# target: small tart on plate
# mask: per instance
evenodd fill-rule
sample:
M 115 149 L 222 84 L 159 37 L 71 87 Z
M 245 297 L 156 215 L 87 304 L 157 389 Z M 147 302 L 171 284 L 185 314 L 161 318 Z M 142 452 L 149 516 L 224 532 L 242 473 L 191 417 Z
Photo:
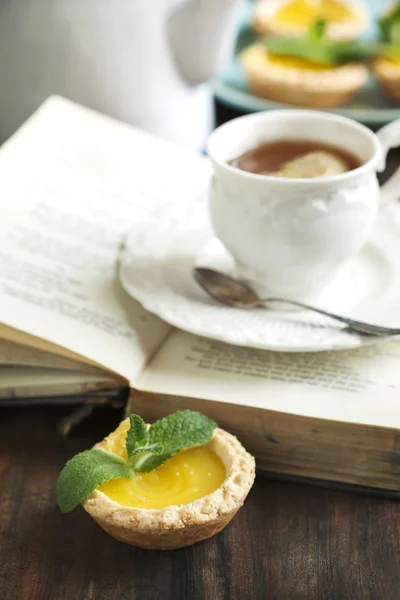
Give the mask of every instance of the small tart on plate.
M 255 43 L 244 50 L 240 57 L 240 63 L 248 78 L 250 88 L 257 95 L 272 101 L 286 104 L 316 108 L 334 108 L 348 103 L 368 79 L 368 70 L 365 65 L 357 61 L 352 61 L 337 65 L 322 63 L 311 59 L 282 54 L 276 54 L 272 52 L 262 43 Z
M 380 35 L 379 53 L 372 63 L 372 68 L 375 76 L 381 85 L 387 96 L 396 102 L 400 102 L 400 2 L 391 5 L 379 21 Z
M 259 0 L 255 7 L 253 26 L 255 33 L 262 35 L 272 35 L 282 37 L 296 37 L 304 35 L 312 23 L 319 19 L 324 19 L 328 21 L 327 39 L 331 41 L 353 40 L 359 37 L 368 28 L 370 21 L 370 13 L 364 3 L 358 0 Z
M 400 104 L 400 54 L 399 57 L 383 56 L 375 58 L 371 65 L 375 76 L 381 85 L 387 96 L 396 102 Z
M 243 504 L 255 478 L 255 461 L 234 436 L 217 427 L 215 423 L 199 413 L 184 411 L 162 419 L 149 428 L 134 415 L 123 421 L 114 432 L 92 449 L 74 457 L 62 471 L 58 484 L 58 501 L 62 512 L 68 512 L 81 502 L 83 507 L 105 531 L 120 541 L 144 548 L 163 550 L 180 548 L 207 539 L 222 530 L 231 520 Z M 100 485 L 93 484 L 91 488 L 87 488 L 87 480 L 100 470 Z M 181 435 L 181 441 L 171 443 L 165 436 L 169 433 Z M 92 465 L 85 483 L 82 474 L 92 460 Z M 136 434 L 141 428 L 146 433 L 141 441 Z M 170 450 L 174 445 L 185 449 L 175 452 Z M 123 469 L 110 477 L 110 469 Z M 158 428 L 152 439 L 152 427 Z

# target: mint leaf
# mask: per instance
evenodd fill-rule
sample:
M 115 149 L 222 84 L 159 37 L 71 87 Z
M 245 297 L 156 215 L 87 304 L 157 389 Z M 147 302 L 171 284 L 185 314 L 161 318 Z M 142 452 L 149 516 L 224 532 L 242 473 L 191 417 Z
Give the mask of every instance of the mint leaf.
M 179 411 L 158 421 L 151 426 L 149 432 L 149 442 L 159 444 L 163 447 L 162 453 L 156 455 L 152 454 L 143 455 L 138 458 L 134 465 L 135 471 L 144 472 L 152 471 L 177 453 L 190 447 L 199 446 L 206 443 L 210 440 L 217 425 L 215 422 L 198 412 L 186 410 L 188 411 Z
M 377 49 L 377 45 L 373 43 L 356 41 L 331 43 L 325 40 L 326 29 L 328 24 L 326 20 L 318 20 L 310 27 L 306 36 L 299 38 L 272 38 L 265 41 L 267 48 L 272 54 L 293 56 L 324 65 L 331 66 L 342 64 L 353 61 L 361 61 L 367 59 L 376 53 Z
M 382 42 L 388 42 L 389 40 L 389 34 L 388 30 L 387 23 L 384 19 L 380 19 L 378 22 L 379 36 Z
M 266 42 L 266 44 L 268 49 L 272 54 L 293 56 L 320 63 L 329 65 L 332 64 L 332 56 L 329 48 L 315 41 L 304 38 L 272 38 Z
M 153 453 L 144 453 L 141 455 L 136 455 L 136 458 L 134 468 L 136 472 L 142 472 L 140 473 L 150 472 L 157 468 L 171 458 L 172 458 L 173 454 L 169 453 L 151 454 Z
M 317 63 L 329 65 L 343 64 L 347 62 L 363 60 L 368 58 L 375 54 L 377 48 L 376 44 L 360 42 L 341 42 L 328 44 L 324 44 L 311 39 L 301 38 L 298 39 L 277 38 L 266 41 L 268 50 L 272 53 L 278 55 L 288 55 L 312 61 Z
M 148 472 L 152 471 L 163 464 L 165 462 L 170 459 L 173 455 L 169 453 L 164 453 L 162 446 L 160 446 L 161 450 L 160 452 L 148 451 L 150 452 L 145 451 L 137 453 L 133 461 L 133 467 L 136 472 Z
M 164 449 L 163 445 L 158 443 L 153 443 L 155 444 L 149 444 L 140 449 L 140 450 L 144 452 L 148 452 L 156 454 L 160 454 L 164 452 Z
M 328 23 L 325 19 L 320 19 L 313 24 L 309 29 L 308 34 L 308 40 L 318 43 L 323 41 L 325 35 Z
M 144 446 L 148 443 L 149 436 L 147 427 L 145 423 L 142 418 L 138 415 L 132 414 L 130 417 L 130 427 L 127 433 L 126 442 L 126 446 L 128 457 L 128 459 Z
M 376 52 L 376 54 L 394 58 L 400 58 L 400 3 L 398 3 L 392 10 L 378 21 L 378 25 L 380 30 L 380 41 L 381 43 Z
M 128 463 L 135 471 L 138 470 L 138 466 L 145 462 L 147 458 L 153 455 L 161 455 L 164 451 L 163 445 L 159 443 L 149 443 L 149 432 L 145 423 L 140 416 L 134 414 L 130 416 L 130 428 L 128 431 L 126 439 L 126 446 L 128 457 Z
M 342 64 L 347 62 L 367 60 L 377 53 L 378 46 L 374 43 L 351 41 L 353 42 L 342 42 L 330 44 L 329 48 L 333 61 L 337 64 Z
M 189 447 L 202 445 L 210 440 L 217 425 L 215 422 L 199 412 L 187 410 L 174 413 L 155 422 L 150 428 L 149 435 L 149 439 L 151 443 L 162 443 L 166 452 L 175 453 Z
M 400 44 L 400 4 L 399 4 L 387 14 L 378 21 L 380 32 L 381 41 L 390 44 Z
M 398 20 L 394 22 L 393 23 L 390 32 L 390 40 L 392 44 L 399 44 L 400 42 L 400 21 Z
M 71 511 L 93 492 L 100 485 L 112 479 L 125 478 L 134 478 L 134 471 L 120 456 L 98 449 L 92 449 L 83 452 L 75 456 L 66 464 L 59 477 L 57 485 L 57 499 L 59 507 L 63 513 L 67 513 Z

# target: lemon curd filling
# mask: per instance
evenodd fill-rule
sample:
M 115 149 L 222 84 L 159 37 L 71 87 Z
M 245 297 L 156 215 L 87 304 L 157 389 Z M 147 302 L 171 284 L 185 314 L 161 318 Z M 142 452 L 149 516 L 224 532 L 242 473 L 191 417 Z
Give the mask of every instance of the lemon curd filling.
M 225 468 L 220 458 L 208 446 L 202 446 L 186 450 L 176 455 L 152 472 L 146 473 L 137 473 L 135 479 L 115 479 L 101 485 L 98 489 L 114 501 L 125 506 L 149 509 L 161 509 L 171 505 L 179 505 L 186 504 L 213 492 L 222 485 L 226 475 Z M 104 450 L 120 455 L 126 459 L 125 438 L 129 425 L 129 421 L 124 421 L 106 440 Z
M 355 18 L 355 12 L 341 2 L 333 0 L 295 0 L 292 2 L 288 2 L 276 12 L 275 21 L 283 24 L 311 26 L 317 19 L 325 19 L 329 21 L 341 21 L 350 18 Z
M 386 56 L 378 59 L 381 64 L 384 65 L 386 64 L 387 65 L 395 66 L 400 68 L 400 55 L 399 57 L 391 56 Z
M 310 60 L 290 55 L 280 55 L 269 52 L 266 55 L 267 62 L 272 65 L 277 66 L 284 68 L 289 68 L 302 70 L 325 71 L 334 69 L 335 67 Z

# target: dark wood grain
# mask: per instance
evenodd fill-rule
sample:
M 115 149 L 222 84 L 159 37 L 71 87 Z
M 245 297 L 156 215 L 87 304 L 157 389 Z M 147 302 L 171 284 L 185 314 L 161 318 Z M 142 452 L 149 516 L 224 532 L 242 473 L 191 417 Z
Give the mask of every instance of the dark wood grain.
M 78 427 L 67 440 L 60 439 L 56 431 L 57 422 L 71 409 L 66 407 L 2 408 L 0 424 L 0 596 L 2 600 L 78 600 L 82 599 L 139 600 L 220 600 L 315 600 L 398 600 L 400 587 L 400 504 L 396 502 L 291 483 L 278 482 L 259 476 L 245 505 L 227 529 L 212 539 L 189 548 L 165 553 L 141 550 L 119 543 L 103 532 L 81 508 L 68 515 L 62 515 L 56 506 L 55 487 L 58 474 L 65 462 L 75 453 L 89 447 L 112 429 L 120 419 L 122 413 L 109 408 L 98 408 L 90 419 Z

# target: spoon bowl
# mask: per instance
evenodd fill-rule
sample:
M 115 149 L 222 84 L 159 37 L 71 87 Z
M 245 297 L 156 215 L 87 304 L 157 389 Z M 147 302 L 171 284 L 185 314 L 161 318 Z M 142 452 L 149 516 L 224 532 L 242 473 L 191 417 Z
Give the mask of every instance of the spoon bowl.
M 225 304 L 239 308 L 252 308 L 264 306 L 263 302 L 261 302 L 254 290 L 244 282 L 209 268 L 198 267 L 193 269 L 193 276 L 197 283 L 211 296 L 215 299 Z

